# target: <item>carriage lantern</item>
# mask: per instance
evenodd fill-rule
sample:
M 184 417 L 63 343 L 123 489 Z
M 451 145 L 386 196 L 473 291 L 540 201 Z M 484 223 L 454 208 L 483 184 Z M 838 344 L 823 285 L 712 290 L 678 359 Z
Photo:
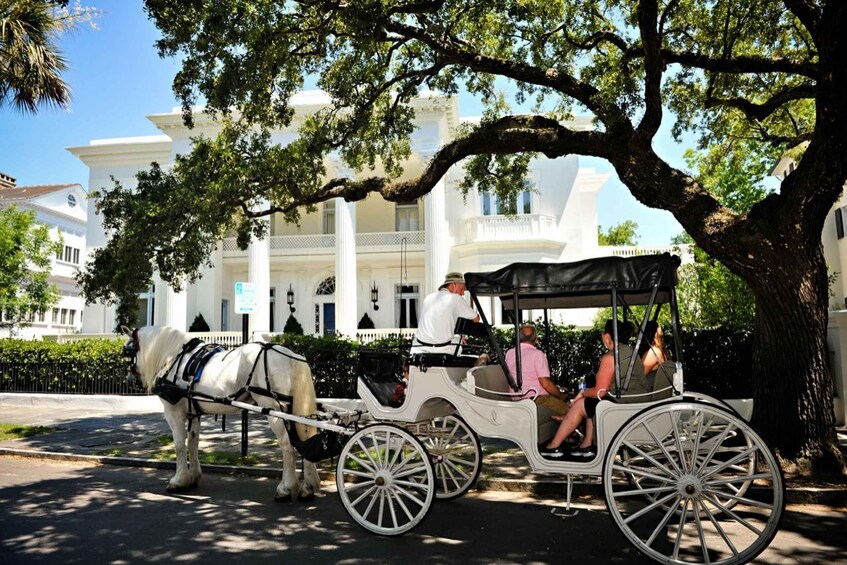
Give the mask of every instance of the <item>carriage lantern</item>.
M 294 313 L 296 309 L 293 305 L 294 303 L 294 293 L 291 283 L 287 292 L 287 303 L 290 309 L 290 313 Z
M 371 297 L 370 299 L 373 304 L 373 307 L 375 311 L 379 311 L 379 306 L 377 305 L 378 299 L 378 288 L 374 282 L 372 287 L 371 290 Z

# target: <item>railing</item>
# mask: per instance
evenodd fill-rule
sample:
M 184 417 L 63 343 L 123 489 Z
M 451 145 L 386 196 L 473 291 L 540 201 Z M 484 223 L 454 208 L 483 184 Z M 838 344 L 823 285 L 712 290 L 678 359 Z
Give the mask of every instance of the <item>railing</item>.
M 305 235 L 270 236 L 268 239 L 269 247 L 270 256 L 290 254 L 292 252 L 306 252 L 314 254 L 331 254 L 335 252 L 336 244 L 336 234 L 312 234 Z M 380 247 L 387 247 L 396 248 L 403 240 L 414 249 L 414 246 L 423 246 L 425 242 L 425 233 L 421 231 L 397 232 L 387 232 L 357 233 L 355 239 L 357 250 L 366 252 L 370 249 Z M 225 257 L 245 256 L 246 252 L 239 249 L 236 242 L 236 238 L 224 238 L 222 242 L 222 250 Z
M 562 242 L 563 236 L 558 230 L 556 219 L 550 216 L 534 214 L 536 215 L 522 215 L 511 218 L 504 216 L 481 216 L 472 218 L 465 221 L 465 235 L 466 241 L 500 241 L 509 240 L 514 241 L 540 239 L 549 239 Z
M 360 329 L 356 330 L 356 336 L 358 341 L 363 344 L 369 343 L 378 339 L 393 337 L 399 335 L 410 339 L 415 333 L 415 328 L 378 328 L 376 329 Z
M 100 394 L 145 395 L 147 391 L 139 391 L 130 388 L 126 378 L 126 367 L 120 358 L 111 363 L 63 362 L 0 362 L 0 392 L 25 393 L 74 394 Z
M 598 252 L 600 256 L 604 256 L 609 255 L 623 257 L 631 257 L 644 255 L 668 253 L 679 255 L 683 263 L 685 263 L 693 261 L 693 253 L 689 244 L 681 244 L 679 245 L 657 246 L 598 246 Z

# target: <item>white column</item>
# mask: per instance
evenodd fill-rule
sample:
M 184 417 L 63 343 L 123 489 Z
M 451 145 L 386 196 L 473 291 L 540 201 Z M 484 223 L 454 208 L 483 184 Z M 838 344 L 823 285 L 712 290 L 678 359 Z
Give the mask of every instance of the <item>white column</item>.
M 267 236 L 260 240 L 253 237 L 248 248 L 248 280 L 254 285 L 256 301 L 254 312 L 249 315 L 248 332 L 248 339 L 254 339 L 253 335 L 257 332 L 262 333 L 270 331 L 269 293 L 270 285 L 269 240 Z
M 445 193 L 445 183 L 443 177 L 424 198 L 425 222 L 425 284 L 424 295 L 434 292 L 443 281 L 448 269 L 449 257 L 447 241 L 449 232 L 446 220 Z
M 335 302 L 336 331 L 346 336 L 355 336 L 357 325 L 357 269 L 356 246 L 356 206 L 354 202 L 348 203 L 342 198 L 335 198 L 336 269 Z
M 156 293 L 156 297 L 162 302 L 159 311 L 162 313 L 161 322 L 155 321 L 156 325 L 162 325 L 183 331 L 187 331 L 187 292 L 185 288 L 178 292 L 169 285 L 160 280 Z

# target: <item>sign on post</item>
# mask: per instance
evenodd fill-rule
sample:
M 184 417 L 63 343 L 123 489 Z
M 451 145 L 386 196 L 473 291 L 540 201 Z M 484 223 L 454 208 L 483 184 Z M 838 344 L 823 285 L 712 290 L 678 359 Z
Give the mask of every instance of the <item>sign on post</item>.
M 250 314 L 255 312 L 256 304 L 256 299 L 255 286 L 253 283 L 243 282 L 235 282 L 234 304 L 235 314 Z

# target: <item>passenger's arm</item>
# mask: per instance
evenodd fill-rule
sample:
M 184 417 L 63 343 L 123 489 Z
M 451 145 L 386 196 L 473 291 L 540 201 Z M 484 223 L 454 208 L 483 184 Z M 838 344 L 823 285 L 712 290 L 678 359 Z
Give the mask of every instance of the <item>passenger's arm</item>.
M 606 395 L 610 388 L 614 377 L 614 357 L 611 353 L 607 353 L 602 356 L 596 377 L 595 387 L 586 389 L 582 392 L 583 396 L 591 398 L 601 398 Z
M 652 347 L 645 353 L 643 358 L 644 374 L 647 375 L 658 367 L 660 360 L 655 352 Z
M 558 398 L 564 401 L 567 401 L 567 396 L 561 391 L 557 387 L 550 377 L 539 377 L 539 383 L 552 397 Z

